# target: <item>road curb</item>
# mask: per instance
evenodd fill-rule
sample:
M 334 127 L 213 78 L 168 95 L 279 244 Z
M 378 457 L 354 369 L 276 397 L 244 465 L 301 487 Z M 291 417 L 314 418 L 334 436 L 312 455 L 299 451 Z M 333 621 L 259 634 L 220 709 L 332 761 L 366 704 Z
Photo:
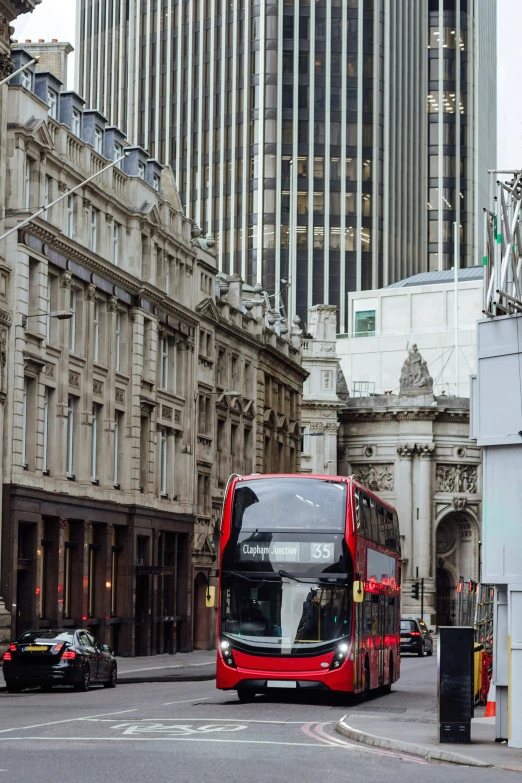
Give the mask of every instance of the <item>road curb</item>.
M 336 731 L 349 739 L 368 745 L 385 749 L 398 751 L 423 758 L 427 760 L 434 760 L 469 766 L 480 767 L 490 767 L 494 765 L 457 753 L 435 749 L 431 749 L 425 746 L 377 736 L 360 731 L 348 725 L 345 721 L 345 716 L 340 720 L 336 726 Z
M 150 683 L 183 682 L 198 682 L 215 680 L 216 676 L 215 672 L 210 674 L 198 673 L 186 675 L 181 674 L 163 675 L 159 675 L 144 677 L 137 676 L 127 677 L 122 676 L 118 677 L 118 685 Z M 0 693 L 8 692 L 5 685 L 0 685 Z

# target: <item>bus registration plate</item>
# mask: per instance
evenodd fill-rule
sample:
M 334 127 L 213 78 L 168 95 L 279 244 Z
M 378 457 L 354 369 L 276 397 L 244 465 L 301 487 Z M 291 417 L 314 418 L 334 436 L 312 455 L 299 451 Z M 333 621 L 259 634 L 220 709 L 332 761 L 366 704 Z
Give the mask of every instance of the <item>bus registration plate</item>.
M 274 688 L 297 688 L 297 681 L 293 680 L 272 680 L 274 681 L 267 680 L 267 687 Z

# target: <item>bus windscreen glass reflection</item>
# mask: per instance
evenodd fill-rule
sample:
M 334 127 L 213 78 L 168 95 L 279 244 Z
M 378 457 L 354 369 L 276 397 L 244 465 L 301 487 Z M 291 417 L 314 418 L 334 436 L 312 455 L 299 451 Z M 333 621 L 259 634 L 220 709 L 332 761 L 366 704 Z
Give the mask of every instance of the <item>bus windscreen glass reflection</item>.
M 222 632 L 228 637 L 251 648 L 264 649 L 270 654 L 301 654 L 307 651 L 311 653 L 322 646 L 350 635 L 350 603 L 351 591 L 344 583 L 330 584 L 317 580 L 298 582 L 288 578 L 271 581 L 253 578 L 245 580 L 229 574 L 224 580 L 222 592 Z
M 259 479 L 248 482 L 241 482 L 236 485 L 233 506 L 233 528 L 252 531 L 271 530 L 297 531 L 302 530 L 315 531 L 344 532 L 346 516 L 346 483 L 296 478 L 278 478 L 276 479 Z

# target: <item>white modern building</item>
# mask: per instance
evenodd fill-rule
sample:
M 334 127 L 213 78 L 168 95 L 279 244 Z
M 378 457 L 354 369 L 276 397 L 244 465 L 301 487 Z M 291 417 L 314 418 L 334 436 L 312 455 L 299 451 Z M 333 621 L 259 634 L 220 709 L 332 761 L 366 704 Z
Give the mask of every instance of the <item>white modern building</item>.
M 336 350 L 351 396 L 363 396 L 397 393 L 401 369 L 407 349 L 416 344 L 425 359 L 434 382 L 434 394 L 439 395 L 469 397 L 469 377 L 475 370 L 476 323 L 481 316 L 483 305 L 483 267 L 473 267 L 459 270 L 457 302 L 458 306 L 457 331 L 455 327 L 455 288 L 453 271 L 422 273 L 379 290 L 353 293 L 348 294 L 348 314 L 350 329 L 348 333 L 338 335 Z

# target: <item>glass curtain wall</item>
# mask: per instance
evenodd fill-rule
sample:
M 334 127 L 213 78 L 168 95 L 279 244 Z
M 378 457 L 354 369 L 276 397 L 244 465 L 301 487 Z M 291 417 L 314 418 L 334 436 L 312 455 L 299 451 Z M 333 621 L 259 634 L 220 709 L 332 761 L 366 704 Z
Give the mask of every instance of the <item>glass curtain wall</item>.
M 429 0 L 428 59 L 428 74 L 429 78 L 427 108 L 428 118 L 428 249 L 429 271 L 447 270 L 454 266 L 454 222 L 459 224 L 460 265 L 464 267 L 473 263 L 467 221 L 468 181 L 473 172 L 467 172 L 468 124 L 472 60 L 470 50 L 468 15 L 468 0 Z

